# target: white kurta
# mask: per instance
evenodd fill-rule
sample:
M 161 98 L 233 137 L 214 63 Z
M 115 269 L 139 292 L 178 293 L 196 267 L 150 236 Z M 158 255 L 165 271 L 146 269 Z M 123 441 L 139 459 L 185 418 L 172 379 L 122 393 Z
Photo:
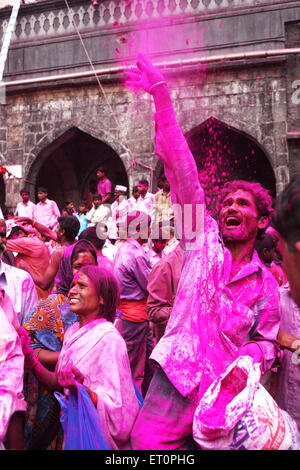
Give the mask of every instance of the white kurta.
M 24 358 L 19 337 L 15 329 L 9 321 L 0 306 L 0 449 L 4 449 L 3 442 L 11 416 L 17 411 L 25 411 L 27 406 L 23 396 Z

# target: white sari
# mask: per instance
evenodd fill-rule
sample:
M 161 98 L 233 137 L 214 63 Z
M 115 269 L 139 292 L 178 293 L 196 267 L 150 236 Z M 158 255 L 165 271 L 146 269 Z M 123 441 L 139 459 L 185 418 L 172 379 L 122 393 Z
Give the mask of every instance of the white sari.
M 111 449 L 118 449 L 123 450 L 130 449 L 130 439 L 131 431 L 139 411 L 139 406 L 134 389 L 126 345 L 123 339 L 112 323 L 104 319 L 97 319 L 79 329 L 79 323 L 74 324 L 66 331 L 62 349 L 59 358 L 56 370 L 56 375 L 71 362 L 85 377 L 83 384 L 92 390 L 98 397 L 97 410 L 105 438 Z

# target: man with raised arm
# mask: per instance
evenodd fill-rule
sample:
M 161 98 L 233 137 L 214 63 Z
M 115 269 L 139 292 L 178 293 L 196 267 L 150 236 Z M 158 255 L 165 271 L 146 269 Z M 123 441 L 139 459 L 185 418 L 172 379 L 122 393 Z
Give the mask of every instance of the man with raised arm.
M 195 161 L 176 119 L 166 82 L 161 74 L 146 57 L 139 55 L 136 68 L 129 72 L 128 86 L 141 88 L 153 96 L 155 107 L 156 153 L 163 159 L 166 177 L 170 183 L 172 200 L 177 228 L 180 232 L 183 251 L 182 273 L 174 304 L 166 330 L 151 356 L 160 366 L 154 376 L 132 434 L 132 445 L 134 449 L 176 450 L 197 448 L 192 433 L 192 424 L 195 410 L 199 400 L 208 387 L 238 355 L 248 355 L 260 364 L 263 375 L 272 365 L 278 351 L 277 337 L 279 322 L 277 283 L 271 274 L 263 267 L 254 251 L 254 245 L 258 231 L 265 229 L 269 221 L 268 203 L 258 204 L 259 197 L 254 196 L 260 192 L 246 186 L 236 187 L 224 195 L 220 213 L 220 225 L 230 249 L 225 247 L 219 233 L 218 223 L 206 212 L 203 190 L 200 185 Z

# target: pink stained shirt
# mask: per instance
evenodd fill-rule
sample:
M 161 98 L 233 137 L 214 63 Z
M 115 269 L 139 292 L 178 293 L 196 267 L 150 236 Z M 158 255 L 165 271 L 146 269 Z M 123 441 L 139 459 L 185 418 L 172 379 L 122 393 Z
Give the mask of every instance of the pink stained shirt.
M 97 191 L 102 197 L 103 200 L 109 192 L 110 194 L 112 185 L 110 180 L 106 177 L 105 177 L 101 180 L 99 180 L 97 187 Z
M 33 218 L 34 216 L 35 204 L 29 200 L 27 204 L 24 204 L 22 201 L 17 204 L 16 209 L 14 213 L 15 216 L 22 217 L 26 217 Z
M 156 152 L 163 159 L 166 177 L 170 183 L 172 200 L 175 216 L 178 222 L 185 207 L 189 208 L 187 216 L 182 218 L 184 224 L 188 219 L 193 221 L 192 229 L 196 228 L 196 221 L 200 222 L 194 238 L 190 235 L 183 232 L 181 243 L 184 250 L 182 273 L 175 301 L 165 333 L 153 351 L 151 358 L 158 362 L 172 383 L 183 396 L 188 396 L 198 385 L 200 396 L 216 377 L 220 375 L 237 356 L 239 347 L 249 341 L 256 341 L 263 354 L 263 373 L 272 366 L 279 348 L 276 340 L 280 322 L 277 282 L 259 261 L 255 252 L 250 263 L 230 282 L 231 254 L 224 246 L 220 238 L 218 224 L 207 212 L 204 203 L 204 192 L 199 183 L 196 165 L 187 143 L 177 122 L 172 108 L 166 108 L 155 113 L 156 135 Z
M 36 217 L 37 222 L 48 227 L 48 228 L 52 229 L 56 226 L 57 222 L 57 218 L 61 215 L 57 205 L 55 201 L 48 199 L 45 200 L 47 201 L 37 203 L 35 207 L 34 213 L 35 219 Z
M 24 399 L 23 392 L 24 362 L 24 358 L 19 337 L 15 329 L 9 321 L 1 307 L 0 308 L 0 325 L 1 331 L 0 354 L 0 450 L 4 450 L 3 440 L 6 434 L 10 419 L 15 412 L 20 411 L 26 412 L 27 404 Z
M 295 355 L 290 351 L 286 349 L 282 349 L 281 353 L 282 353 L 280 364 L 277 373 L 277 382 L 275 399 L 280 408 L 287 411 L 296 422 L 300 433 L 300 402 L 299 398 L 300 382 L 300 368 L 298 351 Z M 300 309 L 294 301 L 291 295 L 289 284 L 287 283 L 279 288 L 280 301 L 281 321 L 280 328 L 283 331 L 300 339 Z
M 104 437 L 112 450 L 130 450 L 130 435 L 139 411 L 139 407 L 134 388 L 127 350 L 125 342 L 113 324 L 102 317 L 86 324 L 80 328 L 79 323 L 75 323 L 67 329 L 56 369 L 57 376 L 71 362 L 84 376 L 84 384 L 98 396 L 97 411 L 102 427 Z
M 35 236 L 28 236 L 26 237 L 22 237 L 10 240 L 11 239 L 7 240 L 6 250 L 17 253 L 16 260 L 17 268 L 21 260 L 25 261 L 36 275 L 43 276 L 49 265 L 50 261 L 50 254 L 48 249 L 44 242 Z M 51 287 L 45 290 L 35 285 L 39 299 L 43 299 L 47 298 L 51 291 Z

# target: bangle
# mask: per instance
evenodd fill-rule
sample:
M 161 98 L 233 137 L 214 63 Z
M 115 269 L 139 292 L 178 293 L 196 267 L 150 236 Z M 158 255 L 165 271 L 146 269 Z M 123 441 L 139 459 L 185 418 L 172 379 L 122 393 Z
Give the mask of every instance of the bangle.
M 166 82 L 164 81 L 159 81 L 161 82 L 157 82 L 150 87 L 149 89 L 149 93 L 151 94 L 153 89 L 154 88 L 160 85 L 166 85 Z

